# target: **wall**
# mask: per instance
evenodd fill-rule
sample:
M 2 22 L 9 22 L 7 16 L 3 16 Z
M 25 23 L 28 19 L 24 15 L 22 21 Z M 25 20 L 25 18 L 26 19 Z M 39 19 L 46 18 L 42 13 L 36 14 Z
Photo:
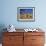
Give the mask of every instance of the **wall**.
M 31 27 L 29 28 L 34 27 L 39 27 L 40 26 L 46 28 L 46 8 L 45 3 L 46 5 L 46 0 L 42 1 L 44 0 L 1 0 L 1 9 L 0 22 L 0 26 L 1 24 L 6 26 L 10 24 L 12 24 L 17 28 L 28 28 Z M 35 7 L 35 22 L 18 22 L 17 19 L 17 7 Z

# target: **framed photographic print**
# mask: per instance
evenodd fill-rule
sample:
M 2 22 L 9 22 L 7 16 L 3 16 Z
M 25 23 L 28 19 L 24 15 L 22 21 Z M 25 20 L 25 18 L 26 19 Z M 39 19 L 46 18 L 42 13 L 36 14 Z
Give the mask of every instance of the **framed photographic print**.
M 35 21 L 35 7 L 18 7 L 17 10 L 17 20 L 20 21 L 28 22 L 29 21 Z

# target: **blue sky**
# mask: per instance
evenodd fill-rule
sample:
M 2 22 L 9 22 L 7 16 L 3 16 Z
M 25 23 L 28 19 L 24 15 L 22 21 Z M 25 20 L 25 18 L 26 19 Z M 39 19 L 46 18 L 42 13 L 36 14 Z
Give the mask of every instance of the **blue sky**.
M 20 9 L 20 13 L 22 14 L 23 13 L 33 13 L 33 9 Z

